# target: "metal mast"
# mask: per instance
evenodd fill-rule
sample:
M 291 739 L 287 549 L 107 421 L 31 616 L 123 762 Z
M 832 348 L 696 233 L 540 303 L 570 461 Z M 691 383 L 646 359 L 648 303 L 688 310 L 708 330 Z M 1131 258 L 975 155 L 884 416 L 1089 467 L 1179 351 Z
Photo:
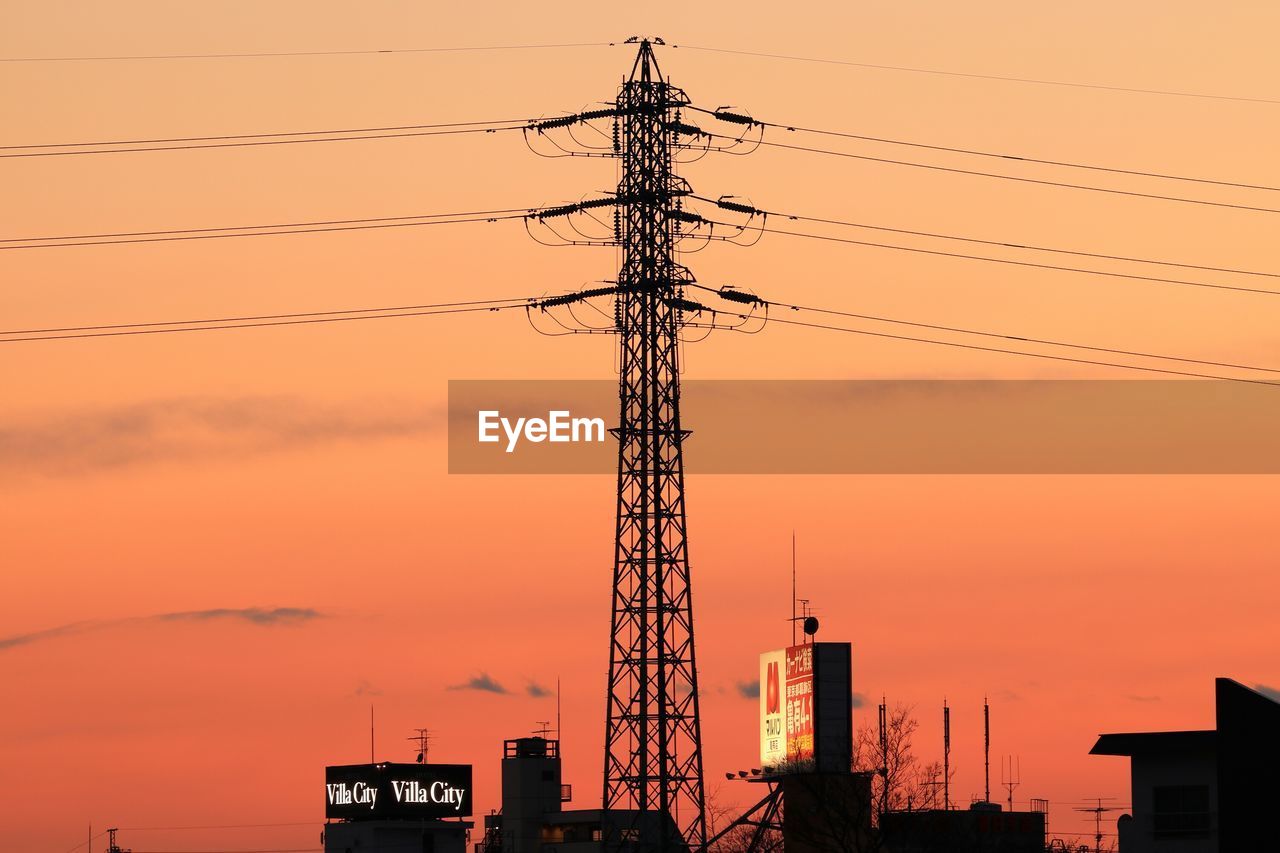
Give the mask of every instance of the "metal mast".
M 703 845 L 706 835 L 698 691 L 686 531 L 683 470 L 678 358 L 684 283 L 692 277 L 675 259 L 682 199 L 690 190 L 672 171 L 681 107 L 689 102 L 684 93 L 663 80 L 649 40 L 642 40 L 629 79 L 622 85 L 617 102 L 615 147 L 622 162 L 615 235 L 623 251 L 614 313 L 620 344 L 620 401 L 617 517 L 603 798 L 609 847 L 633 846 L 642 851 L 670 851 Z

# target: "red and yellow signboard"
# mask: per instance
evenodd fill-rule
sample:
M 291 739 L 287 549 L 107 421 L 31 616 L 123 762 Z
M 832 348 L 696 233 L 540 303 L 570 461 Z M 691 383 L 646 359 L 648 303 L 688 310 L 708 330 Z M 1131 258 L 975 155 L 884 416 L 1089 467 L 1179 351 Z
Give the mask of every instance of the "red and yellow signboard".
M 763 767 L 808 761 L 814 759 L 814 669 L 812 645 L 799 645 L 762 654 L 760 660 L 761 760 Z

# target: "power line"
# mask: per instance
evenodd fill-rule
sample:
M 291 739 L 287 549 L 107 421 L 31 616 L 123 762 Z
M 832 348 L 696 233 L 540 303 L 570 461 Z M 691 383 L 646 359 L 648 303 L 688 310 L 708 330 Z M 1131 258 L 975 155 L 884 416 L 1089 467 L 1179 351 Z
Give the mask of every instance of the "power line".
M 223 135 L 115 140 L 102 140 L 66 143 L 40 143 L 0 146 L 0 151 L 51 148 L 60 148 L 94 146 L 107 146 L 216 141 L 320 135 L 385 132 L 447 128 L 457 128 L 512 124 L 527 124 L 535 119 L 514 118 L 510 119 L 367 127 L 327 129 L 302 131 Z
M 385 221 L 375 219 L 366 224 L 343 224 L 321 227 L 285 228 L 281 230 L 266 230 L 277 226 L 245 226 L 241 229 L 227 228 L 196 230 L 199 234 L 188 231 L 154 232 L 157 236 L 129 237 L 124 239 L 78 240 L 71 242 L 59 242 L 31 243 L 20 245 L 0 245 L 0 251 L 9 250 L 55 248 L 199 240 L 244 237 L 323 233 L 483 222 L 494 222 L 525 218 L 525 213 L 501 215 L 477 215 L 454 218 L 438 218 L 425 221 Z M 353 223 L 359 223 L 363 220 L 349 220 Z M 306 227 L 311 223 L 298 223 Z M 265 230 L 247 230 L 252 228 L 259 228 Z M 52 240 L 59 238 L 42 238 Z
M 169 324 L 153 323 L 123 324 L 78 327 L 91 330 L 45 335 L 27 335 L 20 337 L 0 337 L 0 344 L 22 342 L 77 339 L 236 329 L 318 324 L 349 321 L 489 312 L 518 308 L 526 309 L 537 305 L 537 299 L 507 300 L 508 304 L 496 304 L 496 300 L 479 303 L 443 303 L 441 307 L 425 306 L 423 310 L 406 311 L 397 309 L 356 309 L 343 316 L 327 316 L 330 312 L 309 312 L 297 314 L 270 315 L 279 318 L 251 322 L 175 321 Z M 201 325 L 178 326 L 181 323 L 206 323 Z M 445 305 L 460 305 L 472 307 L 442 307 Z M 151 328 L 160 325 L 174 326 L 170 328 Z M 26 334 L 21 331 L 2 334 Z M 355 313 L 384 311 L 387 313 Z
M 0 337 L 17 335 L 139 328 L 234 322 L 345 315 L 381 312 L 393 312 L 466 306 L 482 306 L 506 303 L 527 304 L 529 300 L 521 297 L 489 300 L 475 300 L 456 302 L 336 310 L 263 315 L 232 316 L 184 320 L 41 328 L 0 331 Z
M 108 834 L 109 830 L 103 830 L 65 851 L 65 853 L 74 853 L 78 850 L 85 847 L 95 840 L 103 836 Z
M 390 133 L 365 134 L 294 139 L 261 139 L 253 141 L 223 142 L 108 148 L 66 151 L 30 151 L 0 154 L 0 159 L 68 156 L 123 153 L 248 147 L 384 139 L 460 135 L 483 133 L 487 134 L 505 131 L 525 130 L 525 124 L 504 126 L 464 128 L 448 130 L 427 130 Z
M 1140 263 L 1206 271 L 1275 278 L 1280 278 L 1280 273 L 1267 272 L 1187 263 L 1083 251 L 968 237 L 941 233 L 890 227 L 850 221 L 801 215 L 758 208 L 752 208 L 756 213 L 792 220 L 851 227 L 906 235 L 933 238 L 1015 249 L 1038 251 L 1082 257 Z M 694 199 L 718 205 L 718 200 L 695 195 Z
M 840 243 L 929 255 L 1091 275 L 1127 279 L 1165 284 L 1273 295 L 1280 295 L 1280 290 L 1274 290 L 1160 277 L 1113 271 L 1098 270 L 1037 262 L 977 255 L 933 249 L 914 247 L 772 228 L 765 226 L 740 225 L 712 220 L 706 220 L 708 224 L 724 227 Z
M 507 208 L 449 213 L 325 220 L 236 226 L 227 226 L 187 229 L 172 229 L 145 231 L 63 235 L 38 237 L 0 238 L 0 243 L 21 243 L 43 241 L 76 240 L 181 234 L 226 232 L 256 229 L 267 229 L 346 224 L 372 223 L 445 218 L 535 213 L 539 208 Z
M 1199 183 L 1211 185 L 1280 192 L 1280 187 L 1139 170 L 1032 157 L 952 146 L 948 146 L 800 126 L 787 123 L 777 123 L 751 118 L 752 124 L 795 132 L 799 132 L 952 153 L 1095 171 L 1107 173 Z M 691 106 L 693 110 L 714 116 L 725 114 L 724 110 L 712 110 Z
M 88 56 L 34 57 L 0 58 L 0 62 L 66 62 L 198 59 L 289 57 L 341 56 L 495 51 L 512 50 L 526 50 L 614 46 L 609 42 L 593 42 L 589 43 L 571 43 L 416 48 L 277 52 L 201 53 L 145 55 Z
M 770 317 L 767 322 L 774 322 L 789 325 L 904 341 L 922 343 L 978 351 L 1013 355 L 1065 362 L 1203 379 L 1210 379 L 1279 387 L 1280 382 L 1261 380 L 1126 364 L 1122 363 L 1032 352 L 904 335 L 794 320 Z
M 1000 75 L 860 62 L 847 60 L 750 51 L 682 44 L 672 48 L 803 62 L 837 65 L 911 73 L 1008 82 L 1142 94 L 1255 103 L 1280 104 L 1280 99 L 1276 99 L 1157 89 Z
M 984 331 L 945 325 L 903 320 L 887 317 L 762 300 L 765 304 L 786 309 L 859 319 L 892 324 L 1014 341 L 1047 345 L 1105 353 L 1217 367 L 1272 373 L 1280 373 L 1280 368 L 1273 368 L 1151 353 L 1147 352 L 1074 343 L 1056 340 Z
M 762 140 L 754 140 L 755 145 L 840 157 L 884 164 L 896 165 L 971 176 L 984 177 L 1038 185 L 1073 189 L 1149 199 L 1267 213 L 1280 213 L 1279 209 L 1144 192 L 989 172 L 889 158 L 878 157 L 815 147 Z M 740 138 L 703 131 L 707 137 L 741 143 Z

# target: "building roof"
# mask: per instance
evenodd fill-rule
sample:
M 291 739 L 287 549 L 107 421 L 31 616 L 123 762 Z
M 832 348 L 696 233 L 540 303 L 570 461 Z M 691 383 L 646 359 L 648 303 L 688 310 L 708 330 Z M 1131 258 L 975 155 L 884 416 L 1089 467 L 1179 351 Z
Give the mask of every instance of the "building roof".
M 1101 734 L 1089 753 L 1093 755 L 1110 755 L 1129 756 L 1159 753 L 1211 752 L 1216 748 L 1217 732 L 1213 730 L 1190 731 L 1123 733 Z

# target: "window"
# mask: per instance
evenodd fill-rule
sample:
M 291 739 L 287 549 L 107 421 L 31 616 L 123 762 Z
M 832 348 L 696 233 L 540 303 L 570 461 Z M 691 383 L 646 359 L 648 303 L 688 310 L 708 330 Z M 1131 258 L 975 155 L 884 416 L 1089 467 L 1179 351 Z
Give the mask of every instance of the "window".
M 1211 828 L 1208 785 L 1181 785 L 1177 786 L 1156 786 L 1153 790 L 1153 834 L 1157 837 L 1179 837 L 1207 835 Z

